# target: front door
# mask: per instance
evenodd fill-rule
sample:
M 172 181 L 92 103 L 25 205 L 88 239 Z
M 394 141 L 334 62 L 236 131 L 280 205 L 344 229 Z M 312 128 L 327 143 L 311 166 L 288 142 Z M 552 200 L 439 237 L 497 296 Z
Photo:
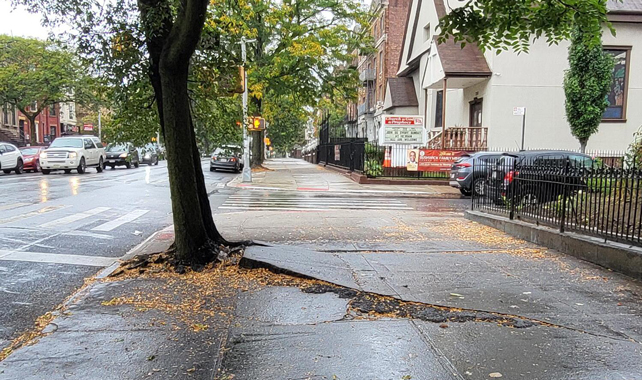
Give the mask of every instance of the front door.
M 482 117 L 483 103 L 483 99 L 479 99 L 475 98 L 470 104 L 470 114 L 469 127 L 482 127 Z

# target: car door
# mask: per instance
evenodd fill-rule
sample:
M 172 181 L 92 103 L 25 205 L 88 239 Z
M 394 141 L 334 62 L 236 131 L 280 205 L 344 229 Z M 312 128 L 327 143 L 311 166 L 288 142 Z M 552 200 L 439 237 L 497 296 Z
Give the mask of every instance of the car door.
M 6 144 L 0 144 L 0 169 L 10 168 L 11 167 L 9 163 L 10 162 L 10 158 L 6 148 Z
M 5 154 L 7 157 L 7 162 L 6 166 L 2 166 L 8 168 L 13 168 L 17 167 L 18 158 L 20 157 L 20 152 L 17 148 L 12 145 L 8 144 L 5 144 L 5 149 L 6 153 Z
M 86 152 L 86 165 L 96 165 L 98 161 L 96 155 L 97 150 L 93 142 L 90 138 L 84 138 L 84 148 Z

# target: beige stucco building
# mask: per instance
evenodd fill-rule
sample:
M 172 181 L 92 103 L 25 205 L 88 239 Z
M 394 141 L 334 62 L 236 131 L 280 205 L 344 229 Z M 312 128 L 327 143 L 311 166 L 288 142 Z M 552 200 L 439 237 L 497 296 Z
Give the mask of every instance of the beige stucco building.
M 571 134 L 565 114 L 563 83 L 564 72 L 568 67 L 568 42 L 549 47 L 544 40 L 539 40 L 532 45 L 528 54 L 482 52 L 474 46 L 468 45 L 463 49 L 451 42 L 436 44 L 438 20 L 449 12 L 443 0 L 413 0 L 409 13 L 398 73 L 399 77 L 411 78 L 418 101 L 417 107 L 404 107 L 403 114 L 411 112 L 426 117 L 427 146 L 440 147 L 443 141 L 445 147 L 505 149 L 519 149 L 521 144 L 522 117 L 513 115 L 514 107 L 526 107 L 525 148 L 578 149 L 580 145 Z M 617 33 L 615 37 L 605 28 L 603 40 L 605 49 L 615 56 L 614 82 L 609 97 L 610 103 L 598 132 L 589 139 L 588 149 L 594 151 L 624 151 L 642 124 L 642 0 L 624 0 L 623 2 L 609 1 L 609 17 Z M 395 103 L 385 95 L 387 104 Z M 441 127 L 445 121 L 445 134 Z

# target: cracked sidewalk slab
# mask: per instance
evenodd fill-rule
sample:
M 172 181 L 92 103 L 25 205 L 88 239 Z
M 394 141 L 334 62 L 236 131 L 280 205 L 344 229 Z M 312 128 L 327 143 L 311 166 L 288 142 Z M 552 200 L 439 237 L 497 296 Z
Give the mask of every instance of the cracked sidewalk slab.
M 642 342 L 642 287 L 629 278 L 554 252 L 540 252 L 536 258 L 511 254 L 510 250 L 445 253 L 398 253 L 320 252 L 302 248 L 274 246 L 270 247 L 248 247 L 243 260 L 256 267 L 280 268 L 287 273 L 294 273 L 362 291 L 391 296 L 405 301 L 518 316 L 614 339 Z M 400 246 L 390 245 L 391 250 Z

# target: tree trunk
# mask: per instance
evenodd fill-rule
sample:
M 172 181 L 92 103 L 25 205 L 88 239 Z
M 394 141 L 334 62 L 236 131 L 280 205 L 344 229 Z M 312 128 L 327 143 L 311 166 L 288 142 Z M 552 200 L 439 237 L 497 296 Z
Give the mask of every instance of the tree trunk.
M 196 163 L 200 166 L 200 162 L 193 162 L 198 153 L 194 151 L 194 142 L 187 87 L 188 72 L 187 67 L 164 67 L 161 60 L 160 70 L 164 131 L 165 131 L 168 167 L 175 235 L 175 258 L 180 262 L 186 264 L 202 264 L 212 261 L 213 257 L 212 247 L 203 217 L 202 205 L 204 205 L 200 196 L 195 171 Z
M 35 121 L 38 115 L 34 115 L 30 116 L 26 114 L 25 115 L 29 121 L 30 127 L 29 129 L 30 131 L 29 141 L 32 146 L 38 145 L 38 143 L 36 133 L 36 125 Z
M 583 139 L 578 141 L 580 141 L 580 149 L 581 153 L 585 153 L 586 152 L 586 148 L 588 140 L 589 139 Z

